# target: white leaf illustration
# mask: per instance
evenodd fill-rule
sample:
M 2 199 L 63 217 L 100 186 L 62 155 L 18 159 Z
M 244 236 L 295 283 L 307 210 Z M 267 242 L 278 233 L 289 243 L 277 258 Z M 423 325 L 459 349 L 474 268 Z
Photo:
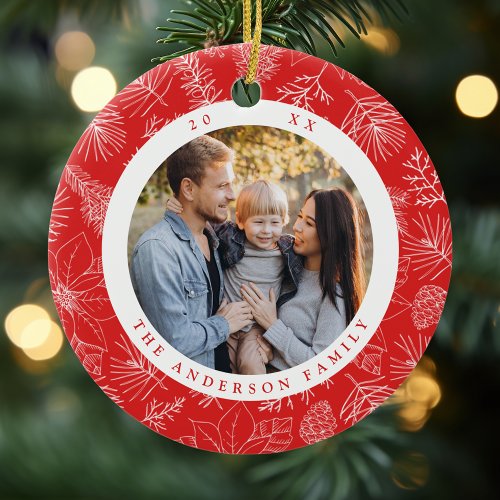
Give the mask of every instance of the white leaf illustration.
M 57 192 L 54 201 L 49 228 L 49 242 L 53 242 L 56 241 L 63 228 L 67 227 L 67 220 L 70 216 L 68 213 L 74 208 L 72 207 L 65 206 L 67 201 L 70 197 L 66 192 L 66 186 L 63 189 Z
M 266 411 L 279 413 L 281 411 L 283 402 L 286 401 L 286 406 L 293 410 L 293 402 L 291 397 L 285 397 L 283 398 L 263 401 L 259 406 L 259 411 Z
M 217 397 L 205 394 L 194 390 L 190 390 L 188 394 L 191 394 L 193 399 L 200 398 L 198 404 L 204 408 L 205 408 L 209 407 L 213 402 L 220 409 L 222 409 L 222 406 Z
M 119 153 L 123 148 L 126 142 L 125 140 L 126 134 L 124 127 L 123 129 L 124 122 L 119 112 L 115 110 L 115 105 L 109 103 L 92 121 L 82 136 L 81 142 L 78 151 L 79 155 L 85 149 L 85 160 L 87 160 L 89 153 L 93 152 L 96 162 L 100 158 L 105 161 L 115 153 Z
M 333 98 L 330 94 L 325 91 L 320 81 L 322 76 L 329 63 L 325 63 L 320 72 L 316 75 L 304 75 L 296 77 L 294 82 L 277 89 L 279 94 L 283 95 L 277 100 L 286 102 L 309 111 L 314 112 L 312 105 L 312 101 L 317 100 L 324 102 L 329 105 Z
M 417 271 L 424 270 L 424 274 L 418 279 L 422 279 L 430 276 L 431 281 L 435 279 L 441 274 L 451 267 L 451 250 L 452 249 L 450 220 L 438 214 L 434 226 L 429 215 L 423 215 L 419 212 L 419 220 L 413 219 L 420 231 L 411 231 L 403 240 L 403 244 L 402 249 L 405 250 L 404 256 L 411 258 Z
M 423 152 L 416 148 L 415 153 L 411 155 L 410 160 L 406 161 L 403 166 L 410 170 L 409 174 L 402 177 L 409 182 L 411 186 L 407 191 L 416 193 L 416 205 L 432 207 L 436 203 L 441 202 L 446 203 L 445 199 L 437 173 L 432 166 L 428 155 L 424 156 Z
M 409 205 L 409 193 L 397 187 L 388 187 L 387 189 L 393 208 L 399 233 L 403 234 L 407 234 L 408 228 L 408 223 L 405 216 L 405 210 Z
M 124 394 L 131 394 L 131 401 L 141 396 L 141 400 L 145 400 L 150 393 L 157 387 L 168 390 L 164 383 L 166 376 L 158 369 L 133 345 L 129 342 L 121 334 L 122 343 L 116 343 L 126 355 L 126 359 L 121 359 L 114 357 L 111 358 L 112 361 L 110 373 L 113 374 L 112 380 L 121 386 Z
M 154 136 L 158 131 L 160 129 L 160 125 L 164 119 L 165 118 L 158 118 L 154 113 L 153 116 L 146 121 L 146 127 L 145 132 L 142 138 L 150 138 Z
M 141 422 L 147 425 L 157 432 L 166 430 L 166 419 L 174 422 L 174 415 L 180 413 L 184 403 L 185 399 L 184 397 L 177 398 L 177 396 L 173 402 L 158 402 L 155 398 L 146 405 L 146 414 L 144 418 Z
M 95 231 L 100 236 L 102 234 L 105 218 L 112 192 L 112 188 L 101 184 L 96 180 L 91 178 L 89 174 L 83 171 L 79 165 L 67 165 L 64 171 L 64 175 L 65 179 L 72 191 L 76 193 L 81 199 L 81 212 L 85 223 Z
M 366 154 L 373 155 L 376 161 L 380 156 L 385 161 L 387 156 L 391 156 L 402 148 L 406 134 L 403 128 L 403 120 L 394 107 L 378 94 L 361 98 L 357 98 L 350 90 L 344 91 L 353 98 L 354 104 L 345 117 L 340 129 L 347 134 Z
M 126 103 L 123 107 L 124 110 L 131 110 L 131 117 L 140 113 L 141 118 L 145 116 L 155 104 L 159 102 L 163 106 L 167 107 L 168 105 L 164 98 L 170 87 L 172 78 L 163 86 L 164 81 L 167 77 L 170 70 L 170 66 L 161 65 L 156 68 L 142 75 L 123 90 L 120 94 L 122 103 Z
M 391 374 L 391 380 L 402 380 L 406 379 L 416 366 L 422 356 L 430 341 L 430 337 L 426 337 L 419 334 L 417 343 L 411 336 L 404 337 L 400 334 L 401 342 L 395 342 L 395 345 L 401 349 L 402 353 L 401 357 L 397 358 L 391 356 L 391 362 L 390 366 Z
M 342 68 L 338 66 L 334 66 L 334 68 L 338 74 L 341 80 L 345 80 L 347 78 L 352 81 L 361 86 L 368 87 L 368 85 L 363 81 L 351 73 Z
M 350 379 L 354 384 L 354 388 L 349 395 L 344 404 L 341 410 L 340 416 L 347 424 L 350 420 L 352 425 L 367 416 L 381 404 L 393 391 L 386 385 L 381 385 L 375 384 L 385 377 L 382 376 L 375 379 L 361 382 L 357 382 L 349 373 L 345 376 Z
M 281 66 L 280 61 L 283 51 L 280 47 L 266 45 L 265 46 L 261 46 L 259 54 L 259 62 L 254 81 L 261 82 L 269 81 L 276 76 Z M 235 59 L 238 71 L 241 75 L 245 75 L 247 71 L 251 49 L 251 43 L 236 45 L 234 51 L 234 59 Z
M 195 54 L 191 53 L 179 58 L 175 65 L 177 69 L 174 75 L 181 74 L 181 79 L 184 83 L 181 86 L 189 97 L 191 105 L 189 109 L 195 109 L 200 107 L 209 105 L 214 103 L 222 92 L 222 90 L 217 91 L 214 84 L 215 80 L 212 75 L 212 69 L 208 68 L 203 64 L 200 64 L 199 58 Z

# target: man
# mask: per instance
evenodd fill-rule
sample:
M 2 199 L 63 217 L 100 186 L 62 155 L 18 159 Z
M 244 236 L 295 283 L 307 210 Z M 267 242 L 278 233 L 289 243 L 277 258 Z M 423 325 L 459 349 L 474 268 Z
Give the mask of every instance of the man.
M 223 277 L 217 248 L 219 241 L 209 223 L 223 223 L 228 216 L 228 204 L 236 198 L 231 185 L 234 177 L 231 162 L 234 154 L 225 144 L 208 136 L 202 136 L 181 147 L 167 159 L 167 176 L 172 190 L 184 207 L 180 215 L 167 211 L 163 220 L 142 235 L 133 251 L 131 273 L 133 286 L 139 301 L 146 315 L 158 332 L 178 351 L 204 366 L 230 372 L 226 341 L 229 335 L 250 324 L 252 317 L 250 306 L 246 302 L 220 303 L 223 295 Z

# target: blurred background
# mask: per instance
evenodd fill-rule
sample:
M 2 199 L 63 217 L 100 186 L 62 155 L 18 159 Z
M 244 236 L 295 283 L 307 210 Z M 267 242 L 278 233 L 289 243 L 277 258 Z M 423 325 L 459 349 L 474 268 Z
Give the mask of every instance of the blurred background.
M 346 46 L 335 59 L 322 39 L 317 39 L 318 54 L 357 75 L 388 99 L 414 128 L 432 158 L 444 188 L 451 211 L 454 242 L 453 274 L 444 314 L 427 352 L 408 380 L 389 401 L 356 426 L 334 438 L 306 448 L 272 456 L 238 457 L 220 456 L 192 449 L 163 439 L 122 412 L 90 379 L 62 335 L 50 293 L 47 271 L 47 241 L 50 212 L 58 180 L 73 146 L 95 114 L 118 90 L 152 67 L 151 59 L 168 53 L 169 46 L 157 46 L 155 26 L 164 25 L 171 8 L 190 10 L 194 6 L 167 0 L 115 1 L 4 0 L 0 7 L 0 284 L 0 315 L 4 327 L 0 333 L 0 498 L 283 498 L 339 499 L 344 498 L 425 499 L 432 498 L 498 498 L 499 393 L 500 371 L 500 230 L 499 169 L 500 117 L 497 102 L 500 79 L 500 0 L 405 0 L 409 15 L 385 24 L 376 14 L 361 41 L 342 31 Z

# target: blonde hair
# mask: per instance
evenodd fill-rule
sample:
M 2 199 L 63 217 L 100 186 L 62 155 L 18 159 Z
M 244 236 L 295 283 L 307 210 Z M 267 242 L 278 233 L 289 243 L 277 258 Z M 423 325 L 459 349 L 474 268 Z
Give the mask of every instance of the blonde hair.
M 240 193 L 236 201 L 236 212 L 239 222 L 244 223 L 249 217 L 261 215 L 276 215 L 280 216 L 285 224 L 289 222 L 288 209 L 288 202 L 286 194 L 280 187 L 265 180 L 258 180 L 244 187 Z

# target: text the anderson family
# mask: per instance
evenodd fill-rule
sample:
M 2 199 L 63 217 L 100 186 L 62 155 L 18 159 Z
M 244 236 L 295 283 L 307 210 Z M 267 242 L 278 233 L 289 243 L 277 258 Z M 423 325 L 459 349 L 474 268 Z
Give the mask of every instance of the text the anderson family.
M 205 368 L 201 364 L 195 368 L 189 367 L 180 359 L 169 362 L 169 369 L 173 378 L 187 381 L 187 383 L 202 393 L 204 388 L 210 388 L 213 394 L 214 389 L 221 397 L 230 393 L 234 395 L 259 395 L 263 397 L 278 396 L 281 392 L 293 390 L 292 384 L 296 384 L 302 387 L 304 383 L 314 385 L 319 382 L 319 376 L 323 379 L 346 354 L 354 347 L 369 326 L 358 318 L 351 331 L 346 330 L 340 339 L 341 341 L 334 350 L 325 350 L 321 356 L 321 362 L 315 362 L 313 367 L 307 368 L 301 371 L 301 378 L 292 381 L 287 377 L 281 377 L 277 380 L 262 382 L 264 383 L 245 382 L 246 376 L 238 377 L 238 381 L 228 380 L 223 373 L 212 375 L 204 372 Z M 143 319 L 139 319 L 137 323 L 133 325 L 134 341 L 140 341 L 148 349 L 152 356 L 158 358 L 165 354 L 164 340 L 149 331 Z

